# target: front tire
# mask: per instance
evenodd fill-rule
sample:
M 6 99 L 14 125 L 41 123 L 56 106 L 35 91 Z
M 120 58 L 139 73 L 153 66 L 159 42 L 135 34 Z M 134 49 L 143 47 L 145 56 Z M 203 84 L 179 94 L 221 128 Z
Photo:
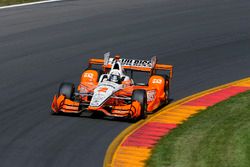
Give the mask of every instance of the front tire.
M 136 119 L 145 119 L 147 116 L 147 95 L 145 90 L 134 90 L 132 96 L 132 101 L 136 100 L 137 101 L 140 103 L 141 107 L 140 115 L 139 118 Z
M 58 96 L 63 95 L 67 98 L 65 99 L 69 99 L 71 100 L 73 99 L 74 91 L 75 93 L 75 88 L 74 84 L 70 83 L 61 83 L 60 88 L 59 86 Z

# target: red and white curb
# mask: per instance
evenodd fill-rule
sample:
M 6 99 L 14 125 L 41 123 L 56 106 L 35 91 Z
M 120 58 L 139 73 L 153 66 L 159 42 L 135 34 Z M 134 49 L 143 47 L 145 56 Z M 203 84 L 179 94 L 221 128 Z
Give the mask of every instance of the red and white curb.
M 131 167 L 135 166 L 137 167 L 141 167 L 145 166 L 145 161 L 149 158 L 151 154 L 151 150 L 163 136 L 167 135 L 170 131 L 186 121 L 189 118 L 195 114 L 207 108 L 225 100 L 240 93 L 250 90 L 250 78 L 246 78 L 235 82 L 220 86 L 194 95 L 183 99 L 172 104 L 164 108 L 156 114 L 153 115 L 148 119 L 144 121 L 141 121 L 134 125 L 128 128 L 119 135 L 112 143 L 107 151 L 106 156 L 104 162 L 104 166 L 109 167 Z

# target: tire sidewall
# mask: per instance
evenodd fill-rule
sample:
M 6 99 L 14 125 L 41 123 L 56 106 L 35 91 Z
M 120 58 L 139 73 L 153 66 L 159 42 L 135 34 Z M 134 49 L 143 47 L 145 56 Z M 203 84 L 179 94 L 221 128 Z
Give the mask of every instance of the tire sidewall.
M 58 96 L 63 95 L 67 98 L 65 99 L 71 99 L 71 100 L 73 99 L 73 95 L 75 91 L 75 87 L 74 84 L 65 82 L 63 83 L 61 83 L 61 84 L 58 91 Z
M 147 116 L 147 95 L 145 90 L 141 89 L 137 90 L 134 90 L 132 96 L 132 101 L 134 101 L 135 100 L 139 102 L 141 106 L 141 109 L 139 119 L 145 119 Z

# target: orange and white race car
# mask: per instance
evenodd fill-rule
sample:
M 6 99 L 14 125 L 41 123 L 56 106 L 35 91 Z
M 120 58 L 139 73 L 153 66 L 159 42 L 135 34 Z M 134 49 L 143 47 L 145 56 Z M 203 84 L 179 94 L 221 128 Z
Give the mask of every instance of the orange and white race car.
M 52 114 L 69 113 L 74 113 L 91 112 L 94 114 L 100 113 L 104 116 L 121 117 L 135 121 L 146 118 L 148 113 L 151 113 L 164 104 L 167 104 L 169 100 L 169 93 L 170 83 L 173 73 L 173 66 L 169 65 L 157 64 L 157 59 L 155 55 L 150 61 L 129 59 L 123 59 L 118 55 L 113 58 L 110 58 L 110 53 L 106 53 L 103 59 L 90 59 L 88 67 L 82 74 L 80 83 L 75 91 L 75 85 L 71 83 L 62 83 L 59 88 L 58 94 L 55 95 L 51 106 L 52 110 Z M 145 78 L 148 76 L 146 83 L 134 83 L 135 78 L 134 73 L 136 72 L 140 72 L 139 76 Z M 160 74 L 164 71 L 164 75 Z

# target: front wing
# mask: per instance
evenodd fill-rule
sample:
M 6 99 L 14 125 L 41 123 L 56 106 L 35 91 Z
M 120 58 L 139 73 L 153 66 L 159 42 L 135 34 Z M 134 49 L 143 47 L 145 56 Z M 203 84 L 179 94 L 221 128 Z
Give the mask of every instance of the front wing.
M 54 113 L 64 112 L 65 113 L 78 113 L 82 112 L 80 110 L 80 103 L 78 102 L 73 101 L 68 99 L 66 99 L 64 95 L 61 95 L 58 97 L 55 95 L 52 102 L 51 106 L 51 110 L 52 109 Z
M 66 99 L 64 95 L 61 95 L 58 97 L 55 95 L 52 102 L 51 108 L 54 113 L 61 113 L 59 112 L 68 113 L 79 113 L 87 110 L 91 112 L 101 112 L 105 114 L 106 116 L 117 117 L 124 117 L 137 118 L 140 116 L 141 108 L 142 107 L 138 101 L 134 101 L 130 104 L 124 105 L 118 106 L 120 105 L 106 107 L 108 106 L 102 107 L 104 106 L 99 107 L 95 107 L 87 106 L 89 107 L 84 106 L 84 108 L 81 104 L 81 102 L 77 102 L 72 100 Z

